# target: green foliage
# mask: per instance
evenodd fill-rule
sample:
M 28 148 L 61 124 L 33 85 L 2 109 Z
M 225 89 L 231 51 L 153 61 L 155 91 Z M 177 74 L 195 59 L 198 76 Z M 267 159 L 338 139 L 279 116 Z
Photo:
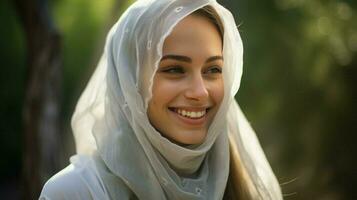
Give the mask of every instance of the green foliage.
M 81 0 L 74 1 L 66 0 L 62 1 L 57 1 L 53 6 L 55 21 L 62 34 L 63 43 L 63 60 L 64 82 L 64 116 L 66 116 L 66 123 L 68 122 L 68 118 L 73 111 L 75 102 L 86 81 L 89 79 L 90 72 L 95 66 L 98 57 L 96 48 L 100 49 L 99 54 L 103 48 L 98 43 L 103 41 L 103 30 L 111 17 L 111 7 L 113 6 L 114 0 L 91 1 Z
M 1 60 L 0 87 L 0 131 L 1 135 L 0 146 L 0 151 L 3 152 L 3 157 L 0 161 L 0 176 L 5 178 L 18 177 L 21 166 L 21 150 L 22 142 L 21 138 L 22 116 L 21 117 L 24 93 L 25 56 L 25 43 L 23 31 L 9 2 L 7 1 L 0 1 L 0 22 L 3 27 L 0 33 L 0 56 Z
M 284 182 L 291 179 L 298 178 L 293 182 L 283 186 L 283 193 L 298 192 L 290 199 L 352 199 L 354 191 L 349 185 L 356 185 L 355 162 L 352 161 L 348 152 L 352 151 L 356 137 L 352 133 L 356 129 L 351 125 L 356 123 L 357 117 L 355 113 L 357 107 L 352 99 L 356 99 L 357 93 L 355 87 L 357 83 L 356 75 L 357 53 L 357 22 L 356 3 L 351 1 L 286 0 L 264 1 L 251 0 L 249 1 L 221 1 L 228 7 L 233 9 L 237 20 L 243 24 L 239 27 L 245 46 L 245 59 L 244 72 L 241 89 L 238 94 L 237 98 L 258 134 L 280 182 Z M 349 179 L 341 178 L 347 175 Z
M 63 103 L 62 107 L 65 130 L 67 132 L 70 128 L 69 118 L 80 93 L 93 70 L 100 54 L 103 48 L 103 43 L 105 34 L 108 30 L 108 25 L 113 19 L 118 17 L 124 6 L 127 5 L 127 1 L 104 0 L 100 1 L 94 1 L 78 0 L 74 1 L 66 0 L 49 1 L 55 25 L 61 33 L 62 41 L 63 71 Z M 0 162 L 1 189 L 0 193 L 7 193 L 7 189 L 10 188 L 9 193 L 13 196 L 13 189 L 18 190 L 20 186 L 13 188 L 14 184 L 20 184 L 22 156 L 21 154 L 23 142 L 22 117 L 22 110 L 24 101 L 26 65 L 27 60 L 26 55 L 26 40 L 23 28 L 11 1 L 0 1 L 0 21 L 3 27 L 0 33 L 0 54 L 2 62 L 0 77 L 0 97 L 1 101 L 0 108 L 0 130 L 2 139 L 0 141 L 0 149 L 4 154 Z M 115 3 L 121 7 L 117 10 L 111 10 L 118 7 L 112 7 Z

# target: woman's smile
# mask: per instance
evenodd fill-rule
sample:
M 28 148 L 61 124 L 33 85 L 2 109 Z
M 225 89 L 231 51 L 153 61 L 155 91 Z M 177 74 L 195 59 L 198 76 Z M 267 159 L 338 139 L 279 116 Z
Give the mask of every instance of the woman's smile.
M 175 117 L 177 117 L 180 122 L 178 123 L 183 123 L 184 125 L 191 126 L 203 126 L 207 119 L 206 116 L 208 113 L 209 108 L 207 107 L 202 107 L 198 108 L 194 107 L 169 107 L 168 110 L 172 113 L 173 113 Z

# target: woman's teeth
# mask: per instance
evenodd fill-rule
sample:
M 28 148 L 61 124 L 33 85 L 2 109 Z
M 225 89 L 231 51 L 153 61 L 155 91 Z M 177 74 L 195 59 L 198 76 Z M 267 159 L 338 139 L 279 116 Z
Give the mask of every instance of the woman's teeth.
M 182 116 L 195 119 L 200 118 L 206 114 L 206 110 L 198 111 L 188 111 L 181 109 L 175 109 L 175 112 Z

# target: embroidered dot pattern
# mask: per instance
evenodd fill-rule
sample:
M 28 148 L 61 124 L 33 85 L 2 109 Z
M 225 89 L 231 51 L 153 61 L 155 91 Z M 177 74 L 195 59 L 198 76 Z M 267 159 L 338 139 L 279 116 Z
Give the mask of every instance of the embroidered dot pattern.
M 183 8 L 181 5 L 180 7 L 176 7 L 175 10 L 176 13 L 180 12 Z
M 201 195 L 202 189 L 198 187 L 195 188 L 196 194 Z
M 147 44 L 147 49 L 150 50 L 151 49 L 152 41 L 150 39 Z

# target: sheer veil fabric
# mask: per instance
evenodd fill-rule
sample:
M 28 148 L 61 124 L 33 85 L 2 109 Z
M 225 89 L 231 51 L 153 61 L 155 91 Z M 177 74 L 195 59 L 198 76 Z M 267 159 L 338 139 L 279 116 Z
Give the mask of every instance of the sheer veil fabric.
M 81 156 L 98 157 L 103 161 L 103 167 L 117 178 L 123 181 L 130 190 L 140 199 L 188 199 L 222 199 L 225 189 L 229 172 L 229 137 L 236 145 L 242 161 L 252 179 L 257 192 L 256 199 L 270 199 L 277 200 L 282 199 L 279 185 L 262 150 L 254 132 L 234 99 L 239 87 L 242 73 L 243 57 L 243 49 L 242 42 L 233 17 L 229 11 L 213 0 L 139 0 L 131 5 L 112 28 L 108 34 L 104 51 L 96 70 L 81 97 L 78 103 L 72 119 L 72 126 L 75 138 L 77 150 L 77 156 L 71 160 L 76 165 L 81 163 Z M 150 99 L 153 77 L 162 55 L 163 42 L 177 23 L 186 16 L 198 9 L 209 4 L 217 11 L 224 25 L 224 44 L 223 51 L 224 63 L 223 72 L 225 95 L 222 103 L 208 131 L 207 137 L 202 144 L 183 147 L 172 143 L 153 128 L 147 116 L 147 106 Z M 100 180 L 105 189 L 88 182 L 92 194 L 111 193 L 111 198 L 121 199 L 120 193 L 116 192 L 118 186 L 112 177 L 101 175 Z M 188 177 L 182 177 L 177 171 L 194 175 Z

